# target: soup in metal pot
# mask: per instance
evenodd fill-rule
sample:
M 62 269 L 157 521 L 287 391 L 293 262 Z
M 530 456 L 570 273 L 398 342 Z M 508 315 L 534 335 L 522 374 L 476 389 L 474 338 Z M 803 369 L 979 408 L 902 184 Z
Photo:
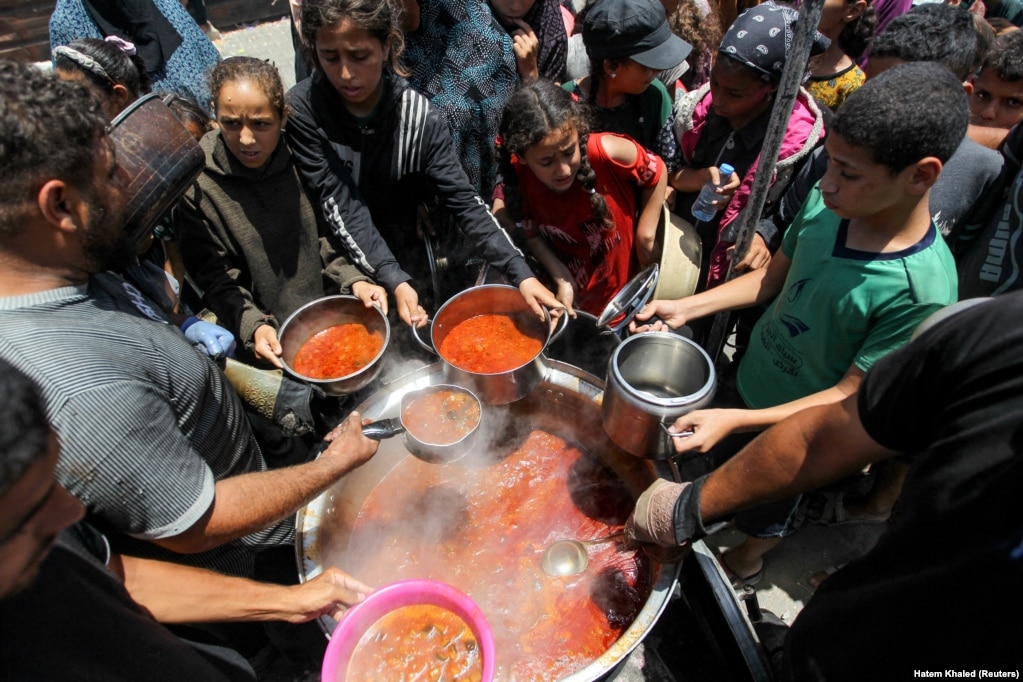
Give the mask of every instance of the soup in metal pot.
M 517 322 L 515 315 L 500 313 L 488 313 L 466 319 L 453 326 L 440 343 L 439 353 L 448 363 L 462 370 L 479 374 L 498 374 L 516 369 L 533 360 L 543 349 L 544 341 L 521 331 L 524 325 Z
M 447 388 L 439 388 L 430 390 L 411 401 L 403 410 L 401 420 L 403 425 L 410 435 L 420 442 L 435 445 L 450 445 L 458 442 L 471 433 L 479 424 L 481 416 L 480 402 L 466 391 Z
M 357 323 L 346 323 L 332 326 L 313 335 L 301 345 L 295 355 L 292 365 L 294 371 L 303 376 L 313 379 L 334 379 L 354 374 L 368 365 L 377 357 L 384 344 L 383 334 L 378 331 L 371 332 L 364 325 Z

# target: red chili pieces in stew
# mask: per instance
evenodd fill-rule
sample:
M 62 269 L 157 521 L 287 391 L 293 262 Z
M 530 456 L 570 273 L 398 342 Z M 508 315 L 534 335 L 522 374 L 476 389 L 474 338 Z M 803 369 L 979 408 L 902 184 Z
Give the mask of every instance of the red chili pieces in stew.
M 298 374 L 313 379 L 331 379 L 344 377 L 359 371 L 370 363 L 379 354 L 384 342 L 383 334 L 378 331 L 370 332 L 364 325 L 357 323 L 346 323 L 330 327 L 315 334 L 302 344 L 295 356 L 292 366 Z
M 431 605 L 413 605 L 399 608 L 385 615 L 373 624 L 360 639 L 349 661 L 346 680 L 352 682 L 401 680 L 431 682 L 479 682 L 482 678 L 482 662 L 478 644 L 470 628 L 458 615 L 442 607 Z
M 480 404 L 472 395 L 464 391 L 445 388 L 429 391 L 411 401 L 402 413 L 402 423 L 408 433 L 420 442 L 435 445 L 450 445 L 458 442 L 474 430 L 480 421 Z
M 523 333 L 513 316 L 506 314 L 482 314 L 462 321 L 453 327 L 441 342 L 439 352 L 446 361 L 462 370 L 482 374 L 495 374 L 517 369 L 534 359 L 542 350 L 544 341 Z

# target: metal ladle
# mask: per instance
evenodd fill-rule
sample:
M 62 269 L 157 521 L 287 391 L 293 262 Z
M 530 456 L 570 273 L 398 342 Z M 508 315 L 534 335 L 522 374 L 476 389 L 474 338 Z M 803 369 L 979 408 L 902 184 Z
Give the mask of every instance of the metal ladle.
M 588 565 L 589 557 L 585 546 L 606 543 L 624 536 L 623 530 L 604 537 L 587 540 L 562 540 L 554 542 L 545 549 L 541 561 L 541 567 L 546 574 L 555 577 L 561 577 L 575 575 L 584 571 Z

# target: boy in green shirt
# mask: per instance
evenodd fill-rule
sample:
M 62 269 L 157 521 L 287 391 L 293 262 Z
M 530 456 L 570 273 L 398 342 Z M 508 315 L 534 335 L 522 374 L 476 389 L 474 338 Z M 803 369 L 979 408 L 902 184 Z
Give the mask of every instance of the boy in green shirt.
M 962 84 L 943 66 L 923 62 L 900 65 L 872 79 L 851 95 L 836 115 L 825 144 L 829 160 L 827 172 L 812 192 L 767 268 L 752 271 L 713 289 L 684 299 L 650 302 L 631 325 L 634 331 L 663 328 L 661 323 L 642 325 L 655 314 L 671 328 L 719 312 L 773 301 L 754 329 L 749 349 L 740 362 L 736 385 L 742 405 L 695 411 L 676 420 L 671 431 L 693 435 L 673 439 L 676 451 L 709 453 L 728 434 L 758 432 L 807 407 L 837 402 L 855 392 L 864 373 L 877 359 L 907 342 L 916 326 L 930 314 L 958 299 L 954 262 L 928 211 L 928 192 L 967 131 L 968 107 Z M 721 560 L 737 585 L 754 583 L 762 577 L 763 555 L 789 533 L 797 501 L 789 500 L 738 515 L 735 526 L 752 536 Z M 752 435 L 715 449 L 712 457 L 718 463 L 738 450 Z

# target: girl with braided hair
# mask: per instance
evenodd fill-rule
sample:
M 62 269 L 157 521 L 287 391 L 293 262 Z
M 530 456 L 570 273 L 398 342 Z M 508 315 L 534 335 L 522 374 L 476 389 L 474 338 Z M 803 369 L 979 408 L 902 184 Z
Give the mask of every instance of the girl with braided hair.
M 544 80 L 523 86 L 511 99 L 503 111 L 497 155 L 503 183 L 495 193 L 493 212 L 505 225 L 514 220 L 521 228 L 531 251 L 555 282 L 557 299 L 571 311 L 575 307 L 596 315 L 639 268 L 653 261 L 656 230 L 663 207 L 667 177 L 663 161 L 628 137 L 609 133 L 590 133 L 587 108 L 558 86 Z

